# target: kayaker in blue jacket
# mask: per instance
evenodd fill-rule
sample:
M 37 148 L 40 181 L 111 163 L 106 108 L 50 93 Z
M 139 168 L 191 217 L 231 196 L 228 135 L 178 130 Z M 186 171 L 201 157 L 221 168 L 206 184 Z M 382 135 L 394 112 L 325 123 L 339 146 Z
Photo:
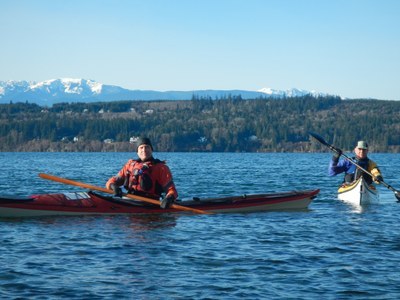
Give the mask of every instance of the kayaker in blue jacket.
M 373 182 L 378 183 L 383 180 L 382 176 L 378 167 L 376 163 L 368 158 L 368 143 L 364 141 L 358 141 L 358 142 L 354 150 L 356 156 L 352 158 L 358 165 L 372 174 L 374 178 L 373 178 L 368 174 L 364 172 L 359 168 L 348 160 L 346 159 L 339 160 L 342 153 L 341 149 L 336 149 L 332 158 L 329 165 L 329 176 L 334 176 L 341 173 L 345 173 L 344 179 L 344 183 L 350 183 L 357 179 L 362 175 L 366 181 L 369 185 Z

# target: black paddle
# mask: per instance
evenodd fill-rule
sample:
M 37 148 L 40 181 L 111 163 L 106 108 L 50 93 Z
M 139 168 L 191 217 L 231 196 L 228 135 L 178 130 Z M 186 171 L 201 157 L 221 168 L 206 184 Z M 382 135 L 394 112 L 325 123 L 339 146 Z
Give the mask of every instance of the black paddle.
M 315 133 L 309 132 L 311 136 L 322 144 L 329 148 L 331 150 L 341 155 L 346 159 L 352 163 L 364 172 L 369 175 L 373 178 L 376 178 L 370 172 L 363 168 L 359 165 L 351 158 L 345 154 L 339 149 L 331 145 L 324 140 L 324 138 L 319 135 Z M 400 202 L 400 191 L 399 191 L 395 189 L 390 185 L 386 183 L 382 180 L 383 181 L 378 180 L 378 181 L 390 190 L 393 191 L 398 202 Z

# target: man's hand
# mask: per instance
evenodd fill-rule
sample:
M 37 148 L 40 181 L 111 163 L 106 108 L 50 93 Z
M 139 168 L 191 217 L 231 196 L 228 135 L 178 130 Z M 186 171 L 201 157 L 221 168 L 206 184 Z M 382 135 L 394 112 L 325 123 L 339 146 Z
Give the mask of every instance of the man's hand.
M 111 184 L 110 186 L 110 190 L 111 188 L 114 192 L 114 196 L 117 197 L 121 197 L 123 196 L 122 189 L 118 186 L 114 185 L 116 184 Z
M 167 195 L 166 197 L 162 199 L 160 203 L 160 207 L 164 209 L 169 208 L 174 201 L 175 200 L 173 196 L 169 196 Z
M 374 180 L 376 183 L 384 182 L 383 181 L 383 177 L 380 175 L 379 175 L 375 177 Z
M 333 161 L 338 162 L 340 157 L 342 154 L 342 150 L 340 149 L 338 149 L 334 147 L 332 147 L 333 153 L 334 151 L 332 158 Z

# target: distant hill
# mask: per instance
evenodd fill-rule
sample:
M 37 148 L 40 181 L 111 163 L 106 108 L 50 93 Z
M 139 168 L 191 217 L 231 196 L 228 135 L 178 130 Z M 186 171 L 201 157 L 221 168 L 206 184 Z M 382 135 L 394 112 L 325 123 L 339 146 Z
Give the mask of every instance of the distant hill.
M 330 143 L 350 153 L 356 140 L 367 140 L 370 146 L 370 153 L 383 152 L 400 153 L 400 101 L 368 100 L 342 100 L 335 96 L 321 97 L 304 96 L 278 99 L 264 99 L 244 100 L 238 97 L 215 100 L 202 99 L 167 101 L 121 101 L 82 103 L 59 103 L 47 108 L 31 103 L 0 104 L 0 152 L 27 151 L 40 151 L 53 152 L 60 151 L 93 152 L 116 151 L 127 152 L 133 149 L 131 143 L 139 136 L 147 136 L 151 138 L 156 151 L 189 152 L 300 152 L 330 151 L 318 142 L 310 142 L 309 132 L 315 132 L 322 135 Z
M 27 102 L 47 106 L 51 106 L 56 103 L 87 102 L 133 100 L 141 101 L 160 100 L 189 100 L 194 97 L 203 98 L 219 99 L 231 96 L 239 96 L 243 99 L 270 98 L 299 97 L 307 95 L 318 96 L 326 96 L 327 94 L 293 88 L 289 90 L 285 91 L 268 88 L 263 88 L 257 91 L 237 90 L 203 90 L 181 91 L 168 91 L 138 90 L 131 90 L 116 86 L 103 84 L 92 80 L 80 79 L 63 78 L 61 79 L 53 79 L 40 82 L 16 81 L 0 81 L 0 103 L 6 104 L 12 102 Z

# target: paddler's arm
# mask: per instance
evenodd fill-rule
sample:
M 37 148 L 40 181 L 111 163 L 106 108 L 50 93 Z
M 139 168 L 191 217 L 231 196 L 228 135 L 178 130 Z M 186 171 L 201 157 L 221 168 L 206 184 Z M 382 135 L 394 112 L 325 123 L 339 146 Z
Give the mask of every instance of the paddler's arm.
M 330 164 L 329 162 L 328 175 L 330 176 L 334 176 L 341 173 L 348 171 L 349 167 L 350 169 L 350 164 L 347 160 L 343 160 L 339 161 L 339 156 L 334 154 L 331 159 Z

